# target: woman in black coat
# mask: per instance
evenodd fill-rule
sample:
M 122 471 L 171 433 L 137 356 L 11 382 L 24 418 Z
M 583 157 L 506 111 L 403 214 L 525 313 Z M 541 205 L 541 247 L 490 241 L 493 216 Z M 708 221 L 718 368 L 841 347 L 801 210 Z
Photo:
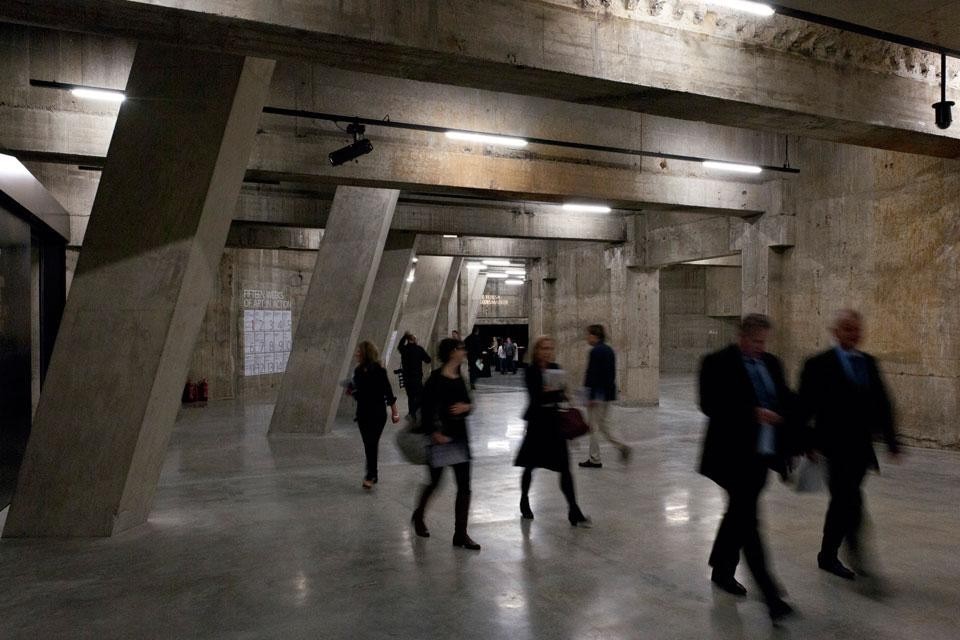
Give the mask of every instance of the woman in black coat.
M 378 482 L 378 449 L 379 441 L 386 423 L 386 406 L 391 407 L 391 419 L 395 425 L 399 420 L 399 415 L 394 394 L 386 372 L 379 362 L 377 349 L 368 341 L 363 341 L 358 346 L 354 356 L 358 364 L 355 368 L 350 391 L 357 404 L 356 418 L 363 441 L 366 459 L 366 472 L 362 485 L 364 489 L 369 490 Z
M 544 381 L 544 370 L 560 368 L 554 361 L 555 344 L 552 338 L 544 336 L 536 340 L 532 349 L 531 365 L 526 368 L 525 381 L 530 400 L 524 418 L 527 422 L 527 430 L 514 464 L 524 468 L 521 480 L 522 497 L 519 505 L 523 519 L 534 519 L 529 502 L 529 491 L 534 468 L 544 468 L 560 473 L 560 486 L 568 504 L 568 519 L 572 526 L 590 526 L 590 521 L 582 512 L 576 502 L 573 479 L 570 469 L 567 442 L 560 430 L 556 410 L 558 403 L 566 399 L 563 389 L 549 388 Z

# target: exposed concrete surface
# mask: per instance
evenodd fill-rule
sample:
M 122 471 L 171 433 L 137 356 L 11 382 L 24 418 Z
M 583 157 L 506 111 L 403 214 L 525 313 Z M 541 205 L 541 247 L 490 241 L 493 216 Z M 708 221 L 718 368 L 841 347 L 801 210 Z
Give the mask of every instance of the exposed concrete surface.
M 143 522 L 149 512 L 192 350 L 212 288 L 261 109 L 274 63 L 269 61 L 203 54 L 159 46 L 140 47 L 128 86 L 129 102 L 122 108 L 103 182 L 96 201 L 82 259 L 73 281 L 4 536 L 107 536 Z

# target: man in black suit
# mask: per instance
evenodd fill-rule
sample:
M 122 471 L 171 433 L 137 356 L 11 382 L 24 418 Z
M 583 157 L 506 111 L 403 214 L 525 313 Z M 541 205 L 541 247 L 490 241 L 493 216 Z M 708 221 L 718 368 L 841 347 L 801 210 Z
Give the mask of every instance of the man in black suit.
M 779 588 L 768 570 L 758 522 L 758 500 L 765 485 L 769 468 L 784 474 L 793 442 L 787 427 L 794 397 L 786 385 L 780 360 L 765 351 L 771 327 L 770 319 L 760 314 L 749 314 L 742 319 L 737 343 L 703 358 L 699 379 L 700 408 L 709 420 L 703 445 L 700 471 L 728 493 L 728 505 L 716 537 L 709 561 L 713 569 L 711 579 L 719 588 L 735 595 L 746 595 L 746 589 L 734 577 L 742 548 L 748 565 L 767 603 L 771 619 L 775 622 L 792 613 L 792 609 L 781 597 Z
M 817 556 L 820 569 L 852 581 L 856 574 L 840 562 L 837 552 L 845 539 L 855 567 L 863 571 L 860 534 L 863 517 L 861 485 L 868 469 L 880 470 L 873 446 L 874 433 L 883 435 L 894 461 L 899 455 L 892 407 L 874 357 L 857 350 L 863 335 L 863 317 L 854 310 L 843 310 L 838 314 L 833 327 L 835 346 L 811 358 L 805 363 L 801 377 L 800 397 L 802 422 L 805 426 L 811 417 L 815 423 L 813 429 L 805 432 L 806 447 L 823 455 L 827 461 L 830 502 L 825 520 L 821 550 Z

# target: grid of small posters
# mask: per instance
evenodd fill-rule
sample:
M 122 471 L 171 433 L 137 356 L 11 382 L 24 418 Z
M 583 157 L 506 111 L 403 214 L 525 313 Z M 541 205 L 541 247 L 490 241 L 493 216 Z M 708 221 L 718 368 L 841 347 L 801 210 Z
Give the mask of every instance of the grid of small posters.
M 243 309 L 244 376 L 249 376 L 280 373 L 285 371 L 292 346 L 292 310 Z

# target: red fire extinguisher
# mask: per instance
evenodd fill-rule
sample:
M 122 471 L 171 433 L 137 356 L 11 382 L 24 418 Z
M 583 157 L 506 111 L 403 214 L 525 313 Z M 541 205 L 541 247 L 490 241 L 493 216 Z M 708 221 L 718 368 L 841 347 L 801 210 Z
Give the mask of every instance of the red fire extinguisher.
M 190 380 L 188 380 L 185 385 L 182 396 L 182 403 L 191 403 L 197 401 L 198 390 L 198 386 Z
M 199 402 L 208 402 L 209 386 L 207 381 L 204 377 L 197 385 L 197 398 Z

